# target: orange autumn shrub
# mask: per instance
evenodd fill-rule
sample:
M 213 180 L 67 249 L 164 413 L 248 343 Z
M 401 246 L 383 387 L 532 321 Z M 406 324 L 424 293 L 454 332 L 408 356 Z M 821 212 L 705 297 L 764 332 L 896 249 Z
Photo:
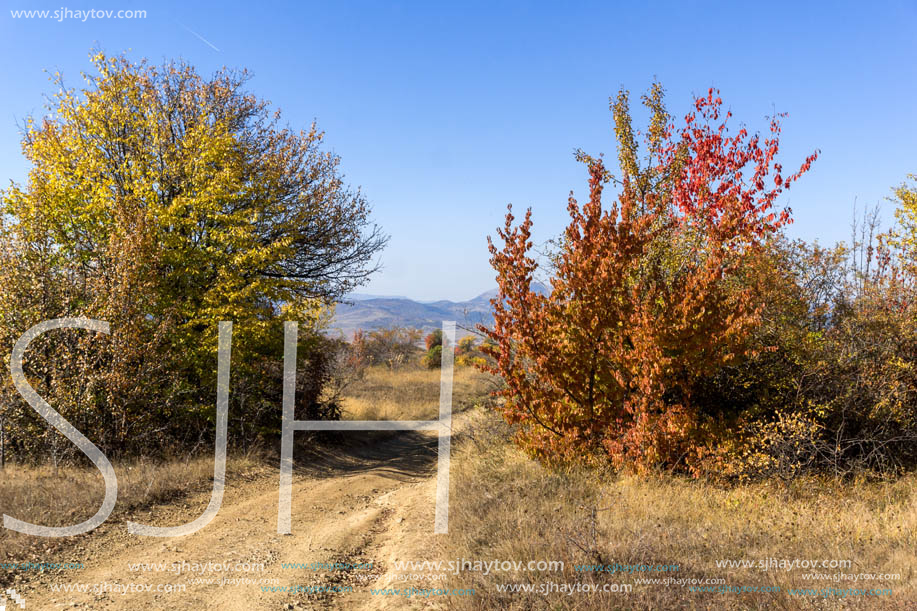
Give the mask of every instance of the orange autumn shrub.
M 534 277 L 542 268 L 533 253 L 531 209 L 517 225 L 511 209 L 498 233 L 502 246 L 488 242 L 500 292 L 492 301 L 495 313 L 494 328 L 480 328 L 493 343 L 485 349 L 495 362 L 484 367 L 505 381 L 498 404 L 508 422 L 515 426 L 517 441 L 528 453 L 546 462 L 611 460 L 617 467 L 631 466 L 640 471 L 662 467 L 698 473 L 709 449 L 717 413 L 700 413 L 692 391 L 720 368 L 755 354 L 761 349 L 748 341 L 759 322 L 768 283 L 767 266 L 756 265 L 769 241 L 789 219 L 789 211 L 775 209 L 775 198 L 809 168 L 816 155 L 809 156 L 795 173 L 785 177 L 776 157 L 779 148 L 780 116 L 771 120 L 769 137 L 750 135 L 744 128 L 730 134 L 720 98 L 711 89 L 676 130 L 662 103 L 662 88 L 656 84 L 643 100 L 652 115 L 643 156 L 632 128 L 626 91 L 613 104 L 621 176 L 614 177 L 601 160 L 579 153 L 589 170 L 589 200 L 582 205 L 571 195 L 568 204 L 570 222 L 549 258 L 550 290 L 546 295 L 533 290 Z M 604 190 L 611 181 L 621 187 L 610 203 L 603 201 Z

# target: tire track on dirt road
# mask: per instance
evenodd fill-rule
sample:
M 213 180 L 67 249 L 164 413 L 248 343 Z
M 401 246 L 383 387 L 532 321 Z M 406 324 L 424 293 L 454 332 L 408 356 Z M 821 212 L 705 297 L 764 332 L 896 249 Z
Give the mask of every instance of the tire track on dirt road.
M 393 582 L 393 561 L 430 559 L 434 541 L 433 529 L 437 441 L 434 433 L 405 432 L 392 434 L 342 433 L 345 443 L 335 448 L 327 446 L 296 461 L 292 495 L 292 535 L 277 535 L 278 474 L 259 476 L 250 481 L 228 481 L 221 510 L 206 528 L 185 537 L 165 539 L 129 535 L 123 522 L 108 524 L 83 538 L 78 558 L 85 566 L 84 570 L 32 575 L 18 585 L 30 609 L 203 609 L 224 610 L 436 608 L 432 600 L 372 595 L 369 587 L 403 586 Z M 209 492 L 198 494 L 178 504 L 155 508 L 136 521 L 164 526 L 185 523 L 201 513 L 209 500 Z M 165 568 L 181 562 L 264 564 L 263 572 L 237 572 L 177 573 L 166 570 L 129 570 L 130 565 L 141 563 Z M 216 583 L 220 578 L 245 580 L 275 579 L 278 586 L 336 586 L 353 588 L 347 593 L 270 591 L 255 583 Z M 372 569 L 364 571 L 318 571 L 283 568 L 282 564 L 316 562 L 372 563 Z M 139 584 L 145 591 L 99 593 L 55 591 L 53 585 L 102 584 Z M 214 583 L 201 583 L 213 577 Z

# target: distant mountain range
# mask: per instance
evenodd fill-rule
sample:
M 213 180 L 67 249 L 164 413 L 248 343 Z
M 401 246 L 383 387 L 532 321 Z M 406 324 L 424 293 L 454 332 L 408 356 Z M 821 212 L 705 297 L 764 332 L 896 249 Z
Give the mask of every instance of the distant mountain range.
M 458 302 L 443 300 L 431 302 L 420 302 L 399 296 L 377 296 L 361 293 L 348 294 L 345 298 L 348 303 L 339 303 L 329 330 L 331 334 L 341 333 L 349 340 L 356 330 L 371 330 L 390 327 L 405 327 L 416 328 L 428 331 L 441 327 L 443 320 L 451 320 L 457 322 L 457 336 L 461 337 L 471 333 L 460 327 L 473 328 L 478 324 L 492 325 L 493 317 L 490 301 L 498 292 L 495 288 L 466 301 Z M 539 293 L 547 290 L 544 285 L 538 284 L 534 287 Z

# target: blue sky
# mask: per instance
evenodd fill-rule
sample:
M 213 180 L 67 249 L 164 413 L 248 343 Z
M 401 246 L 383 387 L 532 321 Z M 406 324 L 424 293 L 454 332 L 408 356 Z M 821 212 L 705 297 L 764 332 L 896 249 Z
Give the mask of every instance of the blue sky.
M 502 221 L 507 203 L 534 208 L 536 239 L 544 240 L 562 231 L 568 192 L 585 193 L 586 170 L 572 158 L 573 149 L 615 155 L 608 100 L 623 85 L 637 98 L 656 77 L 666 87 L 669 110 L 679 118 L 689 109 L 693 96 L 715 85 L 736 117 L 753 131 L 766 129 L 766 116 L 776 111 L 790 113 L 784 124 L 782 161 L 793 168 L 813 149 L 821 149 L 821 158 L 782 201 L 793 208 L 795 220 L 789 234 L 826 243 L 848 238 L 853 206 L 881 203 L 917 164 L 917 2 L 815 3 L 600 2 L 586 3 L 480 2 L 357 2 L 235 3 L 60 0 L 56 2 L 4 1 L 0 22 L 3 95 L 0 99 L 0 181 L 23 180 L 27 167 L 20 153 L 18 121 L 43 111 L 43 96 L 53 92 L 45 71 L 61 70 L 69 84 L 78 85 L 91 47 L 156 61 L 182 57 L 206 74 L 224 65 L 251 69 L 250 89 L 280 107 L 291 127 L 307 127 L 314 117 L 326 132 L 326 144 L 341 156 L 348 182 L 363 189 L 374 208 L 374 218 L 392 238 L 382 257 L 384 268 L 362 292 L 405 295 L 422 300 L 469 298 L 494 286 L 485 240 Z M 13 19 L 11 9 L 146 9 L 146 19 Z M 885 203 L 883 217 L 890 220 L 892 207 Z

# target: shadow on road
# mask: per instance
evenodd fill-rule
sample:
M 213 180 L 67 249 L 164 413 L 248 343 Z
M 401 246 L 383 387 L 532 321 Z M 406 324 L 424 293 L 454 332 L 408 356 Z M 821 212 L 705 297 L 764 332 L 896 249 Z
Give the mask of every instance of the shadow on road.
M 374 431 L 338 431 L 331 433 L 319 433 L 303 443 L 298 443 L 294 455 L 294 468 L 296 473 L 318 478 L 345 477 L 373 471 L 383 476 L 402 481 L 428 477 L 435 473 L 438 454 L 438 438 L 434 433 L 411 431 L 384 432 Z

